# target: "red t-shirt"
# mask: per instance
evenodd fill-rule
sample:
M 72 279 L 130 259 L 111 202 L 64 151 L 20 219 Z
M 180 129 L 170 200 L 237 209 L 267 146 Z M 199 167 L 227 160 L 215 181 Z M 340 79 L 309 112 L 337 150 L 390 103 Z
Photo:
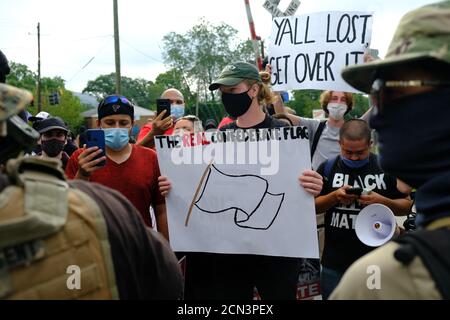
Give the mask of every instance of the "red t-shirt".
M 160 172 L 156 154 L 154 150 L 140 146 L 132 145 L 132 151 L 130 156 L 125 162 L 118 164 L 107 157 L 105 166 L 92 173 L 90 181 L 99 183 L 122 193 L 138 210 L 142 216 L 147 226 L 151 227 L 151 220 L 149 211 L 150 205 L 154 206 L 165 203 L 164 197 L 160 194 L 158 186 L 158 179 Z M 69 179 L 74 179 L 78 170 L 78 156 L 85 149 L 79 149 L 72 154 L 67 164 L 66 170 L 66 174 Z
M 139 133 L 138 135 L 137 142 L 139 142 L 143 139 L 144 139 L 147 134 L 152 130 L 152 125 L 151 123 L 147 123 L 141 128 Z M 174 126 L 172 126 L 172 127 L 165 131 L 164 134 L 165 135 L 172 135 L 174 130 Z

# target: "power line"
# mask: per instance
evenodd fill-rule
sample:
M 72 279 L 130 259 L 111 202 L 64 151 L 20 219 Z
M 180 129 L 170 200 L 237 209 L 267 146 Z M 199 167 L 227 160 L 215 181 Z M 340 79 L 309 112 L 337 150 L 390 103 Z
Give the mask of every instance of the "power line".
M 103 35 L 99 36 L 95 36 L 83 38 L 75 39 L 67 39 L 59 40 L 58 42 L 59 44 L 64 43 L 69 43 L 78 42 L 97 39 L 113 37 L 112 35 Z M 26 47 L 34 46 L 34 44 L 30 43 L 25 44 L 27 45 L 15 45 L 3 47 L 0 48 L 4 50 L 11 49 L 28 48 Z M 37 35 L 30 32 L 27 33 L 28 36 L 35 36 Z M 46 35 L 41 34 L 41 38 L 43 36 L 51 36 L 55 37 L 55 35 L 48 34 Z
M 144 56 L 154 61 L 161 63 L 163 63 L 162 61 L 149 55 L 138 49 L 133 46 L 122 38 L 121 41 L 122 42 L 123 42 L 131 48 L 133 49 Z
M 101 52 L 108 44 L 108 43 L 109 42 L 105 41 L 104 45 L 99 49 L 97 53 L 84 64 L 83 67 L 76 72 L 67 82 L 68 83 L 72 81 L 75 77 L 89 65 Z

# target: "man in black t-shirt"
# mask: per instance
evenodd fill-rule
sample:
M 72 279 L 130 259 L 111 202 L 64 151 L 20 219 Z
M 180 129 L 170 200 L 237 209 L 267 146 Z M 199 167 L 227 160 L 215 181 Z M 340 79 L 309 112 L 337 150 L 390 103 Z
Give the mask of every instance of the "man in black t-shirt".
M 356 218 L 363 207 L 375 203 L 383 204 L 390 208 L 396 215 L 406 214 L 411 206 L 409 197 L 397 190 L 397 179 L 392 176 L 385 174 L 378 164 L 376 155 L 370 153 L 371 142 L 370 137 L 370 130 L 365 120 L 353 119 L 344 124 L 340 131 L 340 137 L 341 155 L 320 165 L 318 172 L 324 176 L 324 186 L 321 193 L 315 200 L 317 213 L 326 211 L 325 218 L 325 244 L 322 257 L 322 266 L 321 279 L 322 297 L 326 300 L 337 285 L 345 270 L 356 260 L 373 249 L 362 243 L 357 237 L 355 231 Z M 346 190 L 352 187 L 361 187 L 369 194 L 362 195 L 350 194 Z

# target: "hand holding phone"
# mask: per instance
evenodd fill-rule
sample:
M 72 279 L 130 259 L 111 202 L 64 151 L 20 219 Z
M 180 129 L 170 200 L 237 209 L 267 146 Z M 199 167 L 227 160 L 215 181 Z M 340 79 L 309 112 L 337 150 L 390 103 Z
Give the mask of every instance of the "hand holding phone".
M 361 187 L 351 187 L 353 188 L 346 189 L 346 194 L 356 195 L 360 196 L 362 194 L 363 190 Z
M 98 159 L 106 155 L 105 150 L 105 135 L 103 130 L 101 129 L 90 129 L 86 131 L 86 144 L 88 148 L 96 146 L 103 151 L 103 152 L 96 156 L 93 160 Z M 107 163 L 104 160 L 99 163 L 95 166 L 102 167 Z
M 158 99 L 156 100 L 157 108 L 157 115 L 161 114 L 165 109 L 166 111 L 162 119 L 164 119 L 171 115 L 171 100 L 169 99 Z

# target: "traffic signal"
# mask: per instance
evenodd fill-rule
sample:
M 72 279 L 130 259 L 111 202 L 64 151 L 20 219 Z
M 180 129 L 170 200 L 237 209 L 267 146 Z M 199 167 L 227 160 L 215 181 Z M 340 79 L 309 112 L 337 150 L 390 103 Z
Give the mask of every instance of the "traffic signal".
M 54 96 L 55 104 L 58 105 L 60 104 L 60 97 L 58 93 L 54 93 Z
M 59 98 L 59 94 L 56 92 L 49 95 L 49 101 L 50 105 L 58 105 L 60 102 Z

